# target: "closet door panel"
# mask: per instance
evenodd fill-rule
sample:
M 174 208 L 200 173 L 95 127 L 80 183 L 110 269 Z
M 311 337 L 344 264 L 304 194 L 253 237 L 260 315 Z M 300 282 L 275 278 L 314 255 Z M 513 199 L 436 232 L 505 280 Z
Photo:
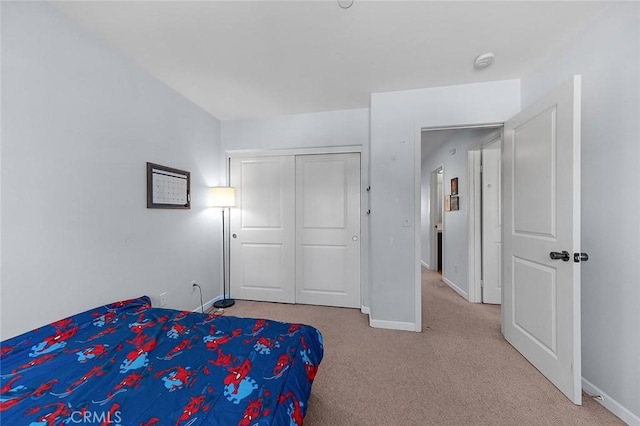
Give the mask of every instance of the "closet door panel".
M 293 156 L 270 156 L 250 158 L 231 158 L 230 185 L 236 188 L 236 207 L 231 208 L 230 278 L 231 294 L 233 298 L 265 301 L 295 303 L 295 161 Z
M 303 155 L 296 157 L 296 302 L 300 303 L 347 307 L 360 307 L 360 154 L 356 153 L 341 154 Z

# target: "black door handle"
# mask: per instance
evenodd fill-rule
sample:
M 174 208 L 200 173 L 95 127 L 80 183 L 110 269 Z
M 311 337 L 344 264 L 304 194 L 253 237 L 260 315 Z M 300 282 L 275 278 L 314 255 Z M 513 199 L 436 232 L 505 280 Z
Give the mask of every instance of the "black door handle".
M 569 252 L 565 251 L 561 251 L 563 252 L 550 252 L 550 258 L 553 260 L 558 260 L 569 261 L 570 257 L 570 256 Z
M 574 262 L 576 263 L 587 261 L 589 260 L 589 257 L 587 253 L 574 253 Z

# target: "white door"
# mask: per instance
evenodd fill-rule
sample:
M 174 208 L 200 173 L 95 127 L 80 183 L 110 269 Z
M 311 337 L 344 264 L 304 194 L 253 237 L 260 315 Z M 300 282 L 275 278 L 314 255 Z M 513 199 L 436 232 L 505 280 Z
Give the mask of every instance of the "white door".
M 505 123 L 504 151 L 503 280 L 504 289 L 502 326 L 505 338 L 569 398 L 576 404 L 581 404 L 580 299 L 580 264 L 574 262 L 573 253 L 580 253 L 580 75 L 574 78 L 549 94 L 532 106 Z M 551 259 L 550 253 L 559 253 L 561 257 L 564 250 L 569 257 L 567 261 Z
M 296 157 L 296 302 L 300 303 L 347 307 L 360 307 L 360 153 L 355 153 L 341 154 L 303 155 Z
M 501 152 L 502 144 L 500 137 L 482 149 L 482 188 L 481 192 L 482 208 L 482 303 L 500 304 L 502 295 L 501 282 L 501 254 L 502 250 L 501 233 L 501 197 L 500 192 Z
M 236 207 L 231 208 L 230 279 L 231 296 L 241 299 L 295 303 L 295 169 L 293 156 L 269 156 L 253 158 L 231 158 L 230 185 L 236 188 Z

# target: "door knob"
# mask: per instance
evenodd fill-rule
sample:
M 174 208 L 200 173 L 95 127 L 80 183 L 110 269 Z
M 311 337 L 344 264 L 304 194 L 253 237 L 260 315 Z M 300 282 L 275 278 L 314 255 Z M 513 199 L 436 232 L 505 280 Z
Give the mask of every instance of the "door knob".
M 558 260 L 569 261 L 570 257 L 570 256 L 569 252 L 565 251 L 561 251 L 563 252 L 550 252 L 550 258 L 553 260 Z
M 358 241 L 358 236 L 353 236 L 352 239 L 354 241 Z
M 589 260 L 589 257 L 587 253 L 574 253 L 574 262 L 576 263 L 587 261 Z
M 233 233 L 232 236 L 234 239 L 237 238 L 237 234 L 235 233 Z

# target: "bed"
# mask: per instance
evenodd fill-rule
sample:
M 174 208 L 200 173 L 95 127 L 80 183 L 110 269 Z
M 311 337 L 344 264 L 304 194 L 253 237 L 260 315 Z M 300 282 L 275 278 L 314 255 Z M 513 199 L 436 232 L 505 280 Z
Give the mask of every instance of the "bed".
M 323 355 L 322 337 L 319 331 L 308 325 L 284 323 L 263 319 L 253 319 L 211 315 L 151 307 L 150 298 L 145 296 L 89 310 L 2 342 L 0 349 L 0 371 L 1 377 L 0 418 L 3 425 L 103 424 L 108 425 L 300 425 L 305 416 L 312 383 Z

